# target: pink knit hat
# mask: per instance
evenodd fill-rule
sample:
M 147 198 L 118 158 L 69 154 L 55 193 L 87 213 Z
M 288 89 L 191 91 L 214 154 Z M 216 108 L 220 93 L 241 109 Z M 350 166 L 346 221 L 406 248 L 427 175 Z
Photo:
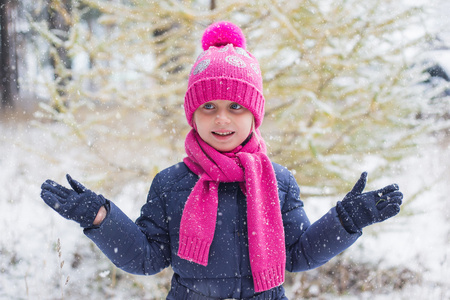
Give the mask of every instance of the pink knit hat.
M 209 26 L 205 31 L 202 38 L 202 47 L 204 51 L 199 56 L 190 73 L 184 106 L 187 120 L 190 125 L 193 126 L 193 114 L 198 107 L 207 102 L 215 100 L 227 100 L 235 102 L 243 106 L 251 111 L 255 118 L 255 127 L 257 128 L 261 125 L 264 115 L 264 106 L 265 100 L 263 96 L 262 81 L 261 73 L 258 62 L 254 56 L 249 52 L 245 50 L 246 44 L 245 37 L 239 27 L 232 23 L 228 22 L 218 22 Z

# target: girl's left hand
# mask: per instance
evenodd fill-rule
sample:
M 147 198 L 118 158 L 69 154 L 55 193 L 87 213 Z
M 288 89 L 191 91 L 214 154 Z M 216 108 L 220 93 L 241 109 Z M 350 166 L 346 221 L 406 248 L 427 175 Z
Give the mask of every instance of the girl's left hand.
M 403 194 L 400 192 L 397 184 L 393 184 L 385 187 L 379 190 L 362 193 L 365 187 L 367 179 L 367 173 L 363 172 L 360 178 L 350 192 L 346 195 L 342 201 L 338 201 L 336 208 L 341 222 L 346 230 L 351 233 L 361 232 L 362 228 L 377 222 L 381 222 L 399 213 L 401 203 L 402 205 Z

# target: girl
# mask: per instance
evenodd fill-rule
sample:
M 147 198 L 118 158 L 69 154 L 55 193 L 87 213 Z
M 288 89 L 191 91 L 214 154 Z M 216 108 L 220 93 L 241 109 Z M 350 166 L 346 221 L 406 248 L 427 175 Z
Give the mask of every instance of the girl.
M 258 62 L 252 54 L 245 50 L 245 38 L 240 28 L 230 22 L 218 22 L 207 28 L 202 39 L 203 52 L 193 66 L 189 79 L 184 105 L 187 121 L 193 127 L 186 138 L 185 145 L 187 157 L 181 162 L 160 172 L 154 179 L 139 218 L 134 223 L 112 202 L 89 190 L 67 175 L 71 190 L 48 179 L 42 186 L 41 198 L 63 217 L 79 222 L 85 233 L 117 267 L 134 274 L 152 275 L 171 265 L 174 273 L 168 299 L 286 299 L 283 286 L 285 271 L 298 272 L 318 267 L 354 243 L 361 234 L 363 227 L 390 218 L 399 212 L 403 196 L 395 183 L 377 191 L 363 193 L 367 174 L 363 173 L 352 190 L 327 213 L 312 225 L 304 212 L 298 186 L 292 174 L 285 168 L 273 162 L 267 157 L 265 144 L 258 129 L 263 120 L 265 100 L 262 91 L 262 79 Z

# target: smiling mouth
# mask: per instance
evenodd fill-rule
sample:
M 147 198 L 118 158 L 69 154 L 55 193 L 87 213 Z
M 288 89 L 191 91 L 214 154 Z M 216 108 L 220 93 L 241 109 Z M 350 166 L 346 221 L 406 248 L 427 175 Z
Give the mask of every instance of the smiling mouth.
M 233 131 L 225 132 L 213 132 L 215 131 L 211 132 L 216 135 L 222 136 L 226 136 L 230 135 L 234 133 Z

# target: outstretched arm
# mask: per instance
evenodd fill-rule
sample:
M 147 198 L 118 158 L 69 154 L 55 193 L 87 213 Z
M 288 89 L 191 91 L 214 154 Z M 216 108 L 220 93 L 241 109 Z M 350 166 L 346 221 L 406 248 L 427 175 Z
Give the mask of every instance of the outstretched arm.
M 159 272 L 170 264 L 170 252 L 166 249 L 171 249 L 166 244 L 169 239 L 153 239 L 151 233 L 140 227 L 131 220 L 116 206 L 101 195 L 96 194 L 67 175 L 68 181 L 72 189 L 66 188 L 48 179 L 42 186 L 41 197 L 47 204 L 65 218 L 76 221 L 83 228 L 86 235 L 91 238 L 110 260 L 118 267 L 128 272 L 136 274 L 154 274 Z M 158 232 L 161 237 L 165 235 Z
M 109 259 L 119 268 L 130 273 L 142 275 L 151 275 L 159 272 L 170 265 L 170 248 L 168 245 L 168 237 L 164 238 L 153 238 L 152 234 L 145 229 L 137 225 L 129 218 L 112 202 L 108 202 L 106 206 L 108 209 L 107 215 L 99 227 L 89 228 L 84 230 L 85 235 L 90 238 Z
M 327 213 L 311 225 L 303 209 L 303 205 L 299 198 L 299 189 L 292 176 L 289 193 L 287 195 L 283 220 L 285 227 L 287 254 L 287 267 L 289 271 L 297 272 L 315 268 L 323 264 L 352 245 L 362 234 L 361 228 L 376 222 L 380 222 L 398 213 L 403 195 L 398 189 L 398 185 L 391 185 L 379 190 L 366 193 L 362 193 L 365 186 L 367 174 L 363 173 L 353 189 L 347 194 L 343 200 L 338 202 L 338 206 L 333 208 Z M 340 205 L 344 210 L 343 214 L 340 210 Z

